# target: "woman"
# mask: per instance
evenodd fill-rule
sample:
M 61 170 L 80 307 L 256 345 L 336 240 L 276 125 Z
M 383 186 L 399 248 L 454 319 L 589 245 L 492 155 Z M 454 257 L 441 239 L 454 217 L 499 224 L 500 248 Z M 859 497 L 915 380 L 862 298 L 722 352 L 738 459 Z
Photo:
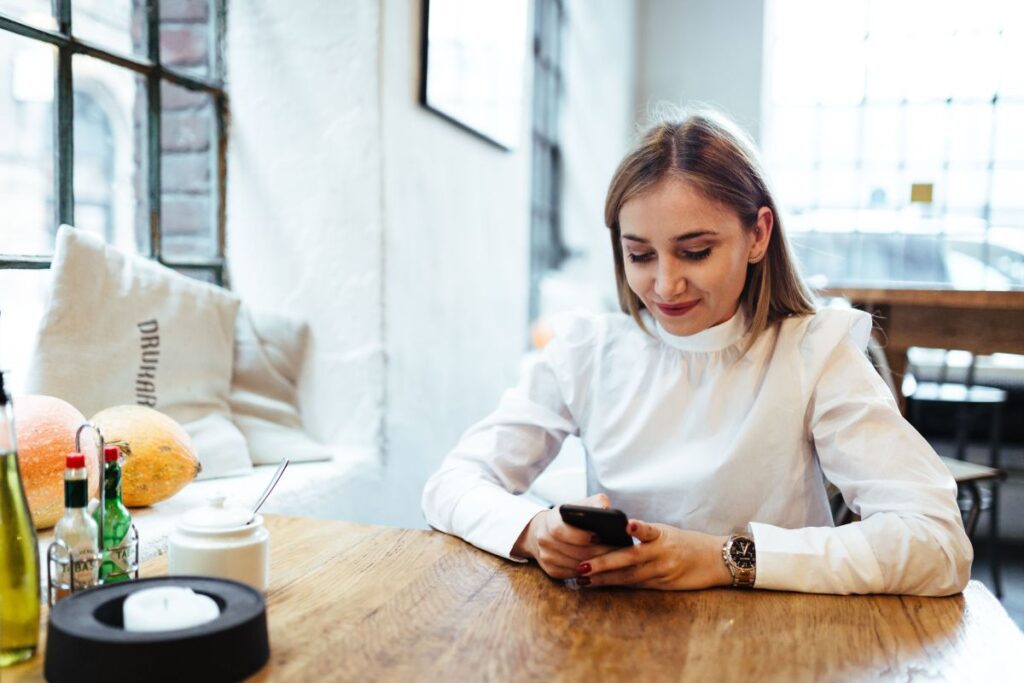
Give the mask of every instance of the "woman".
M 553 578 L 577 577 L 579 586 L 623 585 L 662 589 L 693 589 L 724 585 L 828 593 L 894 593 L 944 596 L 961 591 L 968 581 L 973 552 L 962 525 L 953 479 L 924 439 L 900 416 L 892 396 L 863 354 L 871 328 L 870 316 L 853 310 L 816 310 L 790 256 L 776 206 L 750 141 L 718 115 L 704 114 L 654 126 L 618 167 L 608 192 L 605 215 L 611 238 L 622 315 L 569 315 L 557 323 L 555 338 L 527 366 L 519 386 L 505 393 L 496 411 L 471 428 L 428 482 L 423 493 L 423 509 L 430 525 L 511 560 L 534 560 Z M 635 545 L 621 550 L 602 546 L 589 532 L 564 524 L 558 514 L 521 496 L 571 433 L 581 438 L 587 454 L 588 505 L 624 509 Z M 834 528 L 822 475 L 834 484 L 861 521 Z

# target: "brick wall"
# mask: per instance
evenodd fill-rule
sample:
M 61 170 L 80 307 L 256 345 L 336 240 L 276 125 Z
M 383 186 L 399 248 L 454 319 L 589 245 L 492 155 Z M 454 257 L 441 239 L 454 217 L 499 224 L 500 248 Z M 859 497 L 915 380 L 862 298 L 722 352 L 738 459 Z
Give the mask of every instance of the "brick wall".
M 165 82 L 161 86 L 161 173 L 162 251 L 168 257 L 215 256 L 217 249 L 216 226 L 216 114 L 212 97 Z M 192 75 L 207 77 L 216 73 L 215 13 L 212 0 L 163 0 L 160 4 L 160 27 L 161 63 Z M 139 205 L 140 229 L 148 232 L 149 221 L 146 206 Z M 144 21 L 144 2 L 136 0 L 136 16 Z M 137 106 L 143 114 L 147 105 L 141 92 Z M 145 139 L 136 149 L 147 150 Z M 146 175 L 140 174 L 140 182 L 145 183 Z M 145 130 L 137 132 L 143 139 Z M 136 119 L 145 121 L 144 115 Z
M 192 92 L 167 82 L 162 88 L 161 150 L 162 154 L 162 218 L 165 253 L 169 255 L 211 256 L 216 254 L 216 223 L 215 218 L 216 186 L 215 112 L 213 99 L 207 94 Z M 202 76 L 211 76 L 215 70 L 214 14 L 211 0 L 163 0 L 160 4 L 160 31 L 161 59 L 163 63 Z

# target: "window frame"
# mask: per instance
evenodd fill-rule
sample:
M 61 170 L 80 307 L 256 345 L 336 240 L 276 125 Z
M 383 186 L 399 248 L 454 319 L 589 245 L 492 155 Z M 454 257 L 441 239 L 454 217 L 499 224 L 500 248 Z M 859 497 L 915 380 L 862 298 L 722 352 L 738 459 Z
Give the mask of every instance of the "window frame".
M 906 83 L 897 92 L 881 93 L 871 90 L 872 66 L 879 37 L 871 31 L 869 3 L 862 3 L 864 30 L 855 41 L 864 48 L 863 77 L 858 98 L 828 100 L 822 97 L 780 101 L 776 97 L 776 48 L 781 42 L 779 0 L 770 0 L 766 6 L 761 134 L 768 151 L 763 161 L 778 185 L 781 177 L 813 176 L 817 184 L 796 201 L 777 196 L 783 215 L 789 214 L 789 239 L 795 246 L 807 242 L 809 250 L 849 260 L 850 252 L 838 249 L 829 252 L 811 242 L 824 234 L 844 235 L 854 239 L 874 239 L 882 233 L 904 240 L 924 235 L 941 247 L 948 241 L 977 241 L 980 264 L 987 269 L 970 290 L 1019 292 L 1024 298 L 1024 287 L 1011 279 L 1010 290 L 1004 290 L 988 276 L 994 270 L 993 255 L 1001 248 L 992 236 L 998 230 L 1024 231 L 1024 224 L 993 221 L 994 189 L 998 169 L 1024 170 L 1020 161 L 1000 162 L 996 155 L 996 126 L 989 128 L 988 148 L 979 159 L 955 158 L 951 151 L 954 115 L 968 107 L 984 109 L 987 116 L 996 120 L 1003 107 L 1024 105 L 1024 95 L 1004 93 L 999 84 L 993 84 L 991 94 L 949 92 L 937 95 L 915 93 Z M 937 226 L 936 230 L 905 230 L 904 224 L 887 234 L 876 227 L 860 225 L 848 230 L 821 226 L 803 227 L 801 222 L 826 210 L 851 214 L 876 210 L 905 212 Z M 912 112 L 927 108 L 940 112 L 948 128 L 945 137 L 937 139 L 938 159 L 923 162 L 913 156 L 908 125 Z M 912 279 L 908 276 L 880 277 L 856 273 L 861 267 L 854 262 L 843 275 L 828 283 L 828 288 L 949 289 L 958 286 L 954 280 Z M 884 109 L 892 110 L 901 122 L 891 161 L 874 159 L 866 142 L 870 119 Z M 782 127 L 778 123 L 786 111 L 806 114 L 804 137 L 809 144 L 798 161 L 784 160 Z M 951 174 L 984 173 L 984 200 L 968 206 L 951 202 L 948 190 Z M 853 154 L 845 158 L 824 153 L 825 140 L 837 138 L 827 135 L 829 117 L 848 113 L 857 123 L 850 130 Z M 860 187 L 857 199 L 823 200 L 819 187 L 828 174 L 851 173 Z M 901 177 L 899 199 L 873 207 L 867 179 L 878 173 Z M 923 181 L 934 189 L 941 188 L 941 197 L 934 201 L 915 198 L 911 187 Z M 957 221 L 969 221 L 981 226 L 970 233 L 950 228 Z M 922 178 L 914 178 L 920 169 L 928 169 Z M 854 247 L 855 259 L 864 255 Z M 907 248 L 901 244 L 900 258 Z M 940 39 L 953 37 L 942 32 Z
M 42 29 L 20 21 L 0 12 L 0 32 L 8 32 L 57 47 L 57 66 L 55 76 L 55 132 L 54 158 L 55 178 L 55 224 L 74 225 L 74 95 L 72 75 L 72 57 L 77 54 L 88 56 L 141 75 L 146 81 L 147 159 L 147 197 L 149 208 L 149 250 L 146 256 L 168 267 L 209 272 L 216 283 L 223 286 L 227 280 L 225 252 L 227 128 L 228 99 L 224 86 L 224 36 L 226 12 L 226 0 L 211 0 L 211 9 L 216 24 L 213 44 L 214 68 L 210 77 L 199 77 L 165 65 L 161 62 L 159 0 L 146 0 L 146 57 L 124 55 L 76 37 L 73 32 L 71 7 L 73 0 L 53 0 L 57 30 Z M 216 130 L 216 186 L 212 193 L 215 198 L 216 255 L 212 257 L 166 258 L 162 250 L 161 171 L 161 126 L 162 106 L 161 85 L 165 81 L 188 90 L 207 94 L 212 97 Z M 51 256 L 0 254 L 0 269 L 48 269 L 52 261 Z
M 571 254 L 565 243 L 562 231 L 562 211 L 561 204 L 563 164 L 559 122 L 565 89 L 563 50 L 566 32 L 567 16 L 564 0 L 536 0 L 534 7 L 533 62 L 534 66 L 531 136 L 532 170 L 530 212 L 530 286 L 527 318 L 532 322 L 540 315 L 540 284 L 546 274 L 559 268 Z

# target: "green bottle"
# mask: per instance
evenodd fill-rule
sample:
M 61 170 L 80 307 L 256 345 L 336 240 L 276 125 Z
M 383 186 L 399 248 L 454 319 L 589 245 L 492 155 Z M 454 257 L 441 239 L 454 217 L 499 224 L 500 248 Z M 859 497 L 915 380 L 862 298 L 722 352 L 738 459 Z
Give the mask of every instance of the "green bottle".
M 30 659 L 36 651 L 40 624 L 40 569 L 37 539 L 18 466 L 14 421 L 11 401 L 4 388 L 2 372 L 0 375 L 0 667 Z
M 100 571 L 100 579 L 102 583 L 117 583 L 127 581 L 132 578 L 129 573 L 131 568 L 132 556 L 131 550 L 123 545 L 132 524 L 130 513 L 122 501 L 122 475 L 120 461 L 120 449 L 116 446 L 109 445 L 104 448 L 104 511 L 102 525 L 103 547 L 103 559 Z M 99 525 L 99 507 L 92 514 Z

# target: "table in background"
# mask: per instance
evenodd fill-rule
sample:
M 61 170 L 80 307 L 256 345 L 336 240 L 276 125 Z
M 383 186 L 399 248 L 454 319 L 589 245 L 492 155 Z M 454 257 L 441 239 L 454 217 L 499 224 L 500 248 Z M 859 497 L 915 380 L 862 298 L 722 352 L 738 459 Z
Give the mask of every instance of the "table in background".
M 857 307 L 877 315 L 876 321 L 884 333 L 883 343 L 888 361 L 898 388 L 906 370 L 908 349 L 913 346 L 932 348 L 967 350 L 977 355 L 1000 353 L 1024 354 L 1024 291 L 988 291 L 836 288 L 824 290 L 823 295 L 844 297 Z
M 571 590 L 547 577 L 534 565 L 519 565 L 491 556 L 457 539 L 436 532 L 267 515 L 272 547 L 271 587 L 267 599 L 272 660 L 252 679 L 258 681 L 393 681 L 570 680 L 574 681 L 655 680 L 954 680 L 1000 678 L 1017 669 L 1024 636 L 982 584 L 971 582 L 964 594 L 944 599 L 898 596 L 831 596 L 725 589 L 676 593 L 625 589 Z M 4 671 L 4 682 L 41 680 L 42 655 L 30 662 Z M 146 564 L 144 575 L 163 575 L 167 569 L 165 557 Z

